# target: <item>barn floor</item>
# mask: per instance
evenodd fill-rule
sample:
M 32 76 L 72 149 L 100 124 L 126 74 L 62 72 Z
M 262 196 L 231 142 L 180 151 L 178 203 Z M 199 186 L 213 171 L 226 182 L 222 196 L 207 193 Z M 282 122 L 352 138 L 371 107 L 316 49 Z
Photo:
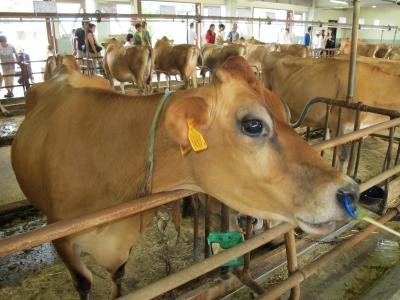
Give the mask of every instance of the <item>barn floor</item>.
M 11 165 L 10 153 L 11 147 L 9 146 L 0 147 L 0 202 L 0 207 L 3 205 L 19 201 L 26 199 L 25 198 L 19 187 L 17 182 L 13 171 Z M 7 122 L 15 123 L 20 124 L 24 117 L 16 117 L 4 119 L 0 119 L 0 126 Z
M 400 239 L 389 233 L 377 230 L 366 239 L 333 261 L 328 263 L 323 269 L 310 277 L 305 281 L 301 283 L 301 299 L 308 300 L 352 300 L 356 299 L 371 300 L 395 300 L 400 291 L 397 275 L 400 262 L 400 249 L 398 246 L 392 249 L 383 249 L 378 246 L 378 241 L 383 240 L 388 240 L 400 243 Z M 335 245 L 323 244 L 311 252 L 307 253 L 299 258 L 299 267 L 309 263 L 336 246 Z M 281 267 L 270 275 L 266 281 L 262 285 L 266 288 L 288 277 L 286 267 Z M 245 289 L 228 298 L 238 300 L 253 299 L 254 295 L 252 291 Z M 362 228 L 366 226 L 364 221 L 354 228 L 342 234 L 340 237 L 347 238 L 356 233 Z M 400 222 L 390 222 L 386 225 L 400 232 Z M 281 299 L 287 299 L 290 293 L 286 293 Z
M 74 289 L 69 275 L 65 267 L 59 259 L 50 243 L 47 243 L 31 250 L 18 252 L 0 259 L 0 299 L 79 299 Z M 163 239 L 163 235 L 158 231 L 156 220 L 146 230 L 139 243 L 134 247 L 126 268 L 126 275 L 123 281 L 123 294 L 166 276 L 170 272 L 174 272 L 194 263 L 192 255 L 192 220 L 188 218 L 183 220 L 183 226 L 179 243 L 175 245 L 176 233 L 171 223 L 167 228 L 166 234 L 168 242 Z M 309 297 L 304 299 L 311 299 L 322 292 L 327 293 L 336 289 L 344 290 L 343 285 L 351 283 L 351 288 L 347 293 L 358 285 L 362 291 L 361 283 L 367 280 L 362 276 L 371 277 L 371 282 L 379 278 L 394 263 L 398 262 L 400 255 L 397 255 L 397 260 L 388 260 L 388 264 L 372 273 L 373 265 L 381 266 L 384 259 L 376 253 L 376 238 L 387 238 L 380 234 L 375 235 L 366 242 L 360 243 L 364 248 L 350 252 L 340 259 L 344 262 L 344 258 L 349 258 L 355 264 L 334 262 L 331 269 L 316 275 L 313 285 L 305 282 L 303 293 Z M 379 173 L 382 165 L 387 143 L 377 138 L 368 138 L 364 144 L 361 161 L 360 177 L 365 180 Z M 0 205 L 13 201 L 22 200 L 23 196 L 16 183 L 9 161 L 9 153 L 10 147 L 0 147 L 0 175 L 3 180 L 0 184 Z M 111 282 L 108 274 L 92 260 L 87 254 L 84 259 L 94 276 L 94 283 L 90 299 L 108 299 L 111 292 Z M 0 238 L 9 236 L 46 225 L 45 218 L 37 214 L 33 214 L 16 220 L 0 228 Z M 269 278 L 269 282 L 276 282 L 286 274 L 282 271 Z M 339 293 L 335 292 L 331 295 L 326 294 L 327 299 L 358 299 L 356 298 L 344 298 L 347 294 L 335 298 Z M 324 280 L 329 280 L 334 277 L 338 284 L 330 288 L 324 285 Z M 325 244 L 318 252 L 307 256 L 313 259 L 328 248 Z M 164 299 L 175 299 L 179 291 L 164 295 Z M 239 299 L 252 299 L 252 293 L 243 293 Z M 345 281 L 339 281 L 336 276 L 332 275 L 335 269 Z M 364 262 L 369 263 L 363 267 L 360 263 Z M 353 273 L 350 268 L 359 271 Z M 213 280 L 204 279 L 198 282 Z

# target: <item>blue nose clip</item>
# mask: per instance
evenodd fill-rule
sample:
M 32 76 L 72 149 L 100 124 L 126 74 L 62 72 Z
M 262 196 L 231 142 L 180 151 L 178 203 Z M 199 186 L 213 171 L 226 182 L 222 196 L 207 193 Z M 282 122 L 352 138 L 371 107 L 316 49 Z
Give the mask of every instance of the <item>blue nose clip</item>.
M 358 215 L 358 211 L 356 207 L 354 210 L 353 210 L 350 205 L 349 197 L 348 195 L 344 195 L 344 203 L 345 209 L 347 213 L 351 218 L 356 219 Z

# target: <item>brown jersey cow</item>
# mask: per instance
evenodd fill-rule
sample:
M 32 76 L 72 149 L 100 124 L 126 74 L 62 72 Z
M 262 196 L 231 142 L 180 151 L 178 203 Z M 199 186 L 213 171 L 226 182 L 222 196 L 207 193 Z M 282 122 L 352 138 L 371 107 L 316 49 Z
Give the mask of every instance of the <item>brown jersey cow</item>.
M 190 84 L 190 78 L 192 81 L 193 87 L 197 87 L 197 82 L 196 67 L 198 59 L 200 55 L 200 50 L 194 45 L 181 44 L 179 45 L 173 45 L 173 40 L 164 37 L 161 39 L 157 40 L 154 49 L 154 66 L 157 73 L 158 83 L 160 82 L 160 75 L 159 71 L 165 72 L 170 75 L 180 75 L 184 83 L 185 88 L 189 88 Z
M 108 42 L 103 60 L 103 67 L 107 77 L 112 84 L 113 78 L 119 81 L 123 93 L 125 92 L 124 87 L 124 82 L 136 83 L 141 93 L 149 92 L 151 80 L 152 70 L 151 49 L 148 47 L 137 46 L 125 48 L 121 42 L 115 39 L 112 39 Z

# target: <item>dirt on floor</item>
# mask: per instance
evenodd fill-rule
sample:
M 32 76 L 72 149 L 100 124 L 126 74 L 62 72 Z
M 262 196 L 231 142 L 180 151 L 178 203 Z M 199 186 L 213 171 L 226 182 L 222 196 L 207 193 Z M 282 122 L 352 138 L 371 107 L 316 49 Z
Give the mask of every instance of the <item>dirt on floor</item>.
M 55 251 L 51 243 L 46 243 L 30 250 L 22 251 L 0 258 L 0 299 L 79 299 L 78 295 L 73 286 L 69 273 Z M 161 220 L 155 218 L 151 225 L 145 229 L 143 235 L 133 248 L 125 269 L 126 272 L 122 284 L 123 294 L 144 286 L 186 267 L 196 262 L 193 255 L 193 218 L 184 218 L 179 239 L 177 241 L 177 233 L 173 224 L 169 222 L 164 232 L 160 231 L 158 224 Z M 110 299 L 112 286 L 110 275 L 89 256 L 84 254 L 82 258 L 92 273 L 94 281 L 90 295 L 91 299 Z M 0 228 L 0 238 L 11 236 L 26 231 L 41 227 L 46 225 L 46 220 L 44 216 L 36 212 L 30 215 L 14 220 Z M 166 294 L 159 299 L 175 299 L 179 293 L 192 289 L 186 286 Z M 212 230 L 216 232 L 219 225 L 217 216 L 212 216 Z M 199 238 L 200 252 L 200 257 L 204 256 L 204 238 Z M 204 218 L 200 218 L 200 236 L 204 236 Z M 197 280 L 197 284 L 212 282 L 214 278 L 204 278 Z M 164 213 L 163 218 L 168 217 Z

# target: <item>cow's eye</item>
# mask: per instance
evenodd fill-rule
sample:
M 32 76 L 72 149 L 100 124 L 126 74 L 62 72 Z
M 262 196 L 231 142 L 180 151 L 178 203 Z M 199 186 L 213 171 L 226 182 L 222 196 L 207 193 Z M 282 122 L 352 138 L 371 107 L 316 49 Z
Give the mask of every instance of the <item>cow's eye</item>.
M 268 130 L 265 125 L 264 122 L 258 119 L 246 119 L 246 118 L 241 121 L 241 129 L 243 133 L 251 137 L 257 137 L 262 135 L 266 135 L 268 132 Z

